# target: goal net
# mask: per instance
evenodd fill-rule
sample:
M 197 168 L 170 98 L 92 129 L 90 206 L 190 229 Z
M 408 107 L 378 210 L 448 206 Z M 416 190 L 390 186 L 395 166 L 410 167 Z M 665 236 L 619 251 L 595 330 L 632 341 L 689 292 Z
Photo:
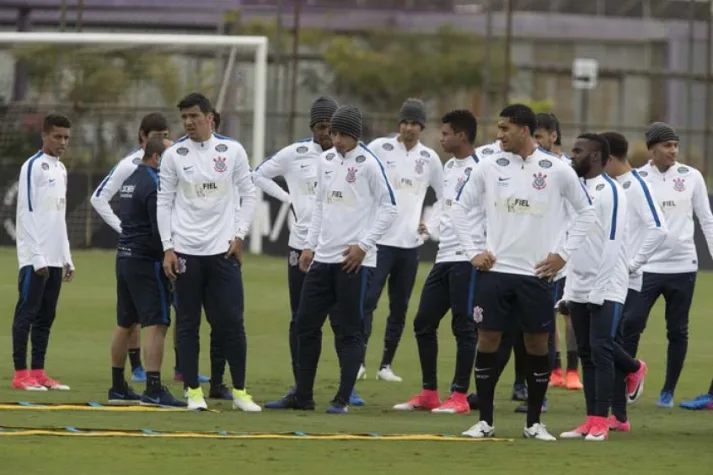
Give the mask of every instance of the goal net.
M 72 248 L 91 247 L 114 247 L 117 234 L 105 225 L 89 203 L 91 194 L 116 163 L 138 146 L 138 127 L 142 117 L 151 112 L 162 112 L 169 121 L 171 138 L 175 140 L 184 134 L 176 103 L 189 92 L 201 92 L 211 99 L 221 118 L 218 133 L 239 139 L 250 155 L 253 166 L 264 159 L 267 52 L 267 37 L 231 36 L 86 33 L 0 33 L 0 184 L 3 201 L 0 207 L 0 245 L 14 245 L 14 225 L 18 175 L 22 163 L 39 149 L 42 119 L 49 111 L 68 115 L 73 124 L 69 147 L 61 157 L 69 172 L 67 220 Z M 250 240 L 251 251 L 260 253 L 262 241 L 258 238 Z M 258 206 L 257 215 L 264 211 Z

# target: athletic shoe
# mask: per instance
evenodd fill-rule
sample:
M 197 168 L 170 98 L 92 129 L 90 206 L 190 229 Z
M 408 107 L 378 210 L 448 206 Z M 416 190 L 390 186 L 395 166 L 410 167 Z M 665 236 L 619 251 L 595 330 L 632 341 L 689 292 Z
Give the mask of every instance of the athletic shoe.
M 708 393 L 699 396 L 692 400 L 681 402 L 679 405 L 679 407 L 690 410 L 713 410 L 713 394 Z
M 529 403 L 525 402 L 515 408 L 514 412 L 519 413 L 527 413 L 528 411 L 528 404 Z M 548 411 L 548 402 L 546 397 L 541 408 L 541 413 L 547 413 Z
M 262 408 L 254 402 L 252 396 L 248 394 L 246 390 L 241 390 L 233 389 L 232 393 L 233 397 L 233 406 L 235 409 L 239 409 L 245 412 L 261 412 Z
M 489 438 L 495 436 L 494 427 L 490 425 L 485 421 L 480 421 L 471 427 L 467 430 L 460 434 L 467 437 L 478 438 Z
M 583 385 L 580 379 L 579 374 L 577 370 L 567 370 L 565 378 L 565 387 L 569 390 L 583 390 Z
M 232 392 L 225 384 L 221 384 L 217 386 L 211 385 L 209 392 L 209 399 L 233 400 Z
M 470 409 L 473 410 L 479 410 L 479 398 L 477 394 L 478 393 L 472 392 L 474 393 L 469 394 L 467 398 L 469 405 Z
M 561 368 L 553 369 L 550 376 L 549 387 L 565 387 L 565 381 L 563 377 L 562 370 Z
M 140 405 L 144 406 L 148 406 L 170 408 L 186 408 L 188 403 L 176 399 L 170 392 L 166 386 L 162 386 L 159 395 L 150 395 L 145 392 L 143 394 L 140 401 Z
M 62 384 L 59 381 L 51 378 L 46 375 L 44 370 L 30 370 L 30 377 L 36 380 L 40 385 L 45 387 L 50 390 L 55 390 L 66 391 L 70 390 L 70 386 Z
M 142 383 L 146 382 L 147 377 L 145 371 L 143 367 L 140 366 L 132 370 L 132 374 L 131 381 L 134 382 Z
M 15 372 L 12 383 L 12 388 L 29 391 L 47 391 L 47 388 L 31 377 L 28 370 L 19 370 Z
M 400 376 L 395 375 L 390 365 L 386 365 L 377 372 L 376 379 L 385 381 L 394 382 L 402 382 L 403 380 Z
M 603 441 L 608 439 L 609 423 L 608 418 L 599 416 L 593 416 L 591 419 L 591 424 L 589 432 L 585 438 L 586 441 Z
M 287 394 L 278 400 L 273 401 L 269 401 L 263 406 L 267 409 L 287 409 L 291 408 L 291 404 L 294 398 L 295 392 L 295 387 L 293 386 L 288 390 Z
M 662 391 L 659 398 L 657 402 L 658 407 L 666 408 L 670 408 L 674 407 L 673 393 L 668 391 Z
M 424 390 L 420 394 L 412 397 L 408 402 L 395 405 L 392 409 L 404 411 L 425 410 L 430 411 L 440 406 L 441 402 L 436 390 Z
M 108 404 L 116 404 L 131 405 L 140 403 L 141 399 L 141 395 L 137 394 L 133 390 L 130 386 L 126 385 L 124 389 L 118 390 L 114 388 L 109 389 L 108 394 Z
M 188 388 L 185 391 L 186 396 L 187 400 L 187 410 L 203 410 L 207 409 L 207 404 L 205 400 L 203 392 L 200 386 L 194 389 Z
M 588 416 L 585 422 L 574 429 L 570 431 L 564 432 L 560 434 L 560 438 L 565 439 L 574 439 L 585 438 L 589 433 L 592 427 L 592 417 Z
M 529 427 L 525 427 L 523 430 L 523 438 L 533 438 L 537 440 L 544 441 L 556 441 L 556 438 L 550 434 L 547 430 L 545 425 L 540 423 L 536 423 Z
M 210 383 L 211 379 L 206 376 L 200 375 L 199 374 L 198 379 L 199 384 Z M 174 372 L 174 381 L 178 381 L 181 382 L 183 381 L 183 377 L 182 373 L 178 372 Z
M 512 401 L 527 401 L 528 397 L 528 389 L 526 385 L 522 384 L 515 384 L 512 391 L 511 398 Z
M 470 412 L 470 406 L 469 406 L 466 394 L 463 393 L 453 392 L 447 400 L 443 402 L 440 406 L 431 410 L 432 413 L 459 414 L 466 414 Z
M 345 404 L 339 401 L 334 400 L 330 405 L 325 412 L 328 414 L 347 414 L 348 412 L 348 406 Z
M 366 373 L 366 369 L 364 364 L 362 364 L 359 369 L 357 376 L 357 380 L 364 379 L 366 379 L 367 375 Z
M 359 395 L 356 391 L 356 389 L 353 389 L 349 400 L 349 405 L 360 407 L 361 406 L 365 406 L 365 400 L 359 396 Z
M 608 420 L 608 425 L 610 430 L 620 432 L 631 432 L 631 425 L 628 419 L 624 422 L 620 421 L 613 415 L 611 415 Z
M 628 374 L 626 378 L 626 386 L 628 403 L 633 403 L 637 401 L 643 393 L 644 383 L 644 379 L 647 372 L 647 365 L 639 359 L 640 367 L 636 372 Z

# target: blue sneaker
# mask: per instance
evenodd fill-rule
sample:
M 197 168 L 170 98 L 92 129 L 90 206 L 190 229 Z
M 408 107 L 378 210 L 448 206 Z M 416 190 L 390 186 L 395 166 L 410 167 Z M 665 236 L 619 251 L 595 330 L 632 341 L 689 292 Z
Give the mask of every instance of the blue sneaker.
M 264 406 L 267 409 L 287 409 L 292 408 L 295 391 L 295 386 L 290 387 L 290 388 L 285 396 L 278 400 L 266 402 Z
M 511 401 L 520 401 L 525 402 L 528 398 L 528 390 L 526 385 L 522 384 L 517 384 L 513 386 L 511 397 Z
M 690 410 L 713 410 L 713 394 L 708 393 L 699 396 L 692 400 L 684 401 L 679 404 L 679 407 Z
M 358 395 L 355 389 L 353 389 L 352 393 L 351 393 L 349 401 L 349 405 L 358 406 L 363 406 L 365 405 L 365 401 Z
M 217 386 L 211 386 L 209 393 L 209 398 L 214 399 L 233 400 L 232 390 L 228 388 L 225 384 L 221 384 Z
M 109 389 L 108 394 L 108 404 L 122 404 L 126 405 L 137 404 L 141 401 L 141 396 L 134 392 L 130 386 L 126 385 L 123 390 L 118 390 L 113 388 Z
M 672 392 L 662 391 L 659 398 L 657 402 L 658 407 L 666 408 L 670 408 L 674 407 L 673 394 Z
M 202 384 L 203 383 L 209 383 L 211 382 L 211 378 L 207 376 L 202 375 L 198 375 L 198 382 Z
M 133 370 L 132 371 L 132 376 L 131 378 L 132 382 L 136 382 L 141 383 L 146 382 L 147 377 L 144 369 L 141 365 Z
M 527 413 L 528 411 L 528 403 L 525 401 L 520 405 L 515 408 L 515 412 L 518 413 Z M 547 398 L 545 398 L 541 410 L 542 413 L 547 413 L 548 411 L 548 405 Z
M 199 384 L 205 383 L 209 383 L 212 381 L 209 377 L 201 375 L 198 375 L 198 380 Z M 178 381 L 182 382 L 183 380 L 183 376 L 182 372 L 174 371 L 174 381 Z
M 161 392 L 157 395 L 150 395 L 144 392 L 141 398 L 140 404 L 143 406 L 149 406 L 169 408 L 187 408 L 187 403 L 177 399 L 172 395 L 166 386 L 161 386 Z
M 327 414 L 346 414 L 348 413 L 348 409 L 347 405 L 337 401 L 333 401 L 330 405 L 326 411 Z

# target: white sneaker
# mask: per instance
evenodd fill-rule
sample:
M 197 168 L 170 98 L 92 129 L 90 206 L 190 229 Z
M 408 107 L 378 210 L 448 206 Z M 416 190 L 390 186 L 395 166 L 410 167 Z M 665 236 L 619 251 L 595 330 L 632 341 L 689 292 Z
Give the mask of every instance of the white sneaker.
M 187 398 L 187 409 L 195 411 L 200 410 L 207 410 L 207 404 L 204 397 L 203 392 L 201 387 L 194 389 L 189 388 L 186 390 Z
M 359 369 L 357 376 L 357 380 L 364 379 L 366 379 L 366 369 L 364 365 L 362 364 Z
M 403 380 L 402 378 L 394 374 L 394 373 L 389 364 L 378 371 L 376 378 L 377 380 L 381 380 L 393 382 L 402 382 Z
M 523 438 L 532 438 L 543 441 L 556 441 L 557 439 L 548 432 L 545 425 L 540 423 L 536 423 L 529 427 L 525 427 L 523 431 Z
M 260 412 L 263 410 L 260 406 L 253 402 L 252 396 L 249 395 L 246 390 L 239 390 L 233 389 L 232 396 L 233 394 L 233 406 L 235 409 L 239 409 L 245 412 Z
M 475 438 L 487 438 L 494 437 L 494 426 L 490 426 L 486 421 L 480 421 L 474 425 L 466 431 L 461 434 L 464 436 Z

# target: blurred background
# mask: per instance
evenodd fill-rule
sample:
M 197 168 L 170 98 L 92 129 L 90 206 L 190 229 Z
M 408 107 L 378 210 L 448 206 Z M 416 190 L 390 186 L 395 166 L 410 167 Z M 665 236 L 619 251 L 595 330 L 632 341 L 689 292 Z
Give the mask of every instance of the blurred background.
M 630 139 L 633 159 L 638 165 L 647 159 L 642 135 L 649 122 L 664 121 L 676 127 L 681 138 L 681 161 L 697 166 L 709 179 L 713 171 L 709 153 L 713 145 L 711 19 L 713 0 L 131 0 L 0 0 L 1 31 L 151 33 L 268 36 L 269 40 L 265 148 L 266 156 L 295 140 L 308 136 L 309 104 L 320 95 L 333 95 L 339 102 L 357 104 L 365 113 L 365 141 L 397 131 L 398 108 L 406 97 L 420 97 L 428 104 L 429 122 L 422 140 L 437 151 L 439 117 L 451 108 L 469 108 L 480 118 L 479 145 L 495 140 L 494 122 L 500 109 L 509 102 L 524 102 L 538 111 L 553 111 L 562 123 L 564 151 L 568 150 L 575 135 L 583 131 L 618 130 Z M 14 194 L 20 164 L 38 148 L 38 128 L 43 114 L 54 109 L 69 115 L 75 124 L 70 148 L 63 159 L 71 171 L 70 232 L 74 247 L 113 247 L 116 238 L 91 209 L 87 197 L 114 164 L 136 146 L 138 121 L 146 112 L 163 111 L 172 121 L 172 136 L 183 135 L 175 105 L 180 96 L 196 89 L 212 98 L 224 119 L 219 132 L 237 138 L 251 151 L 254 92 L 254 50 L 209 46 L 117 46 L 36 44 L 20 45 L 0 43 L 0 177 L 4 199 L 1 212 L 5 232 L 0 234 L 0 244 L 13 244 Z M 279 204 L 266 200 L 268 218 L 262 228 L 265 252 L 283 253 L 290 213 L 280 218 Z M 572 66 L 579 60 L 595 65 L 586 78 Z

